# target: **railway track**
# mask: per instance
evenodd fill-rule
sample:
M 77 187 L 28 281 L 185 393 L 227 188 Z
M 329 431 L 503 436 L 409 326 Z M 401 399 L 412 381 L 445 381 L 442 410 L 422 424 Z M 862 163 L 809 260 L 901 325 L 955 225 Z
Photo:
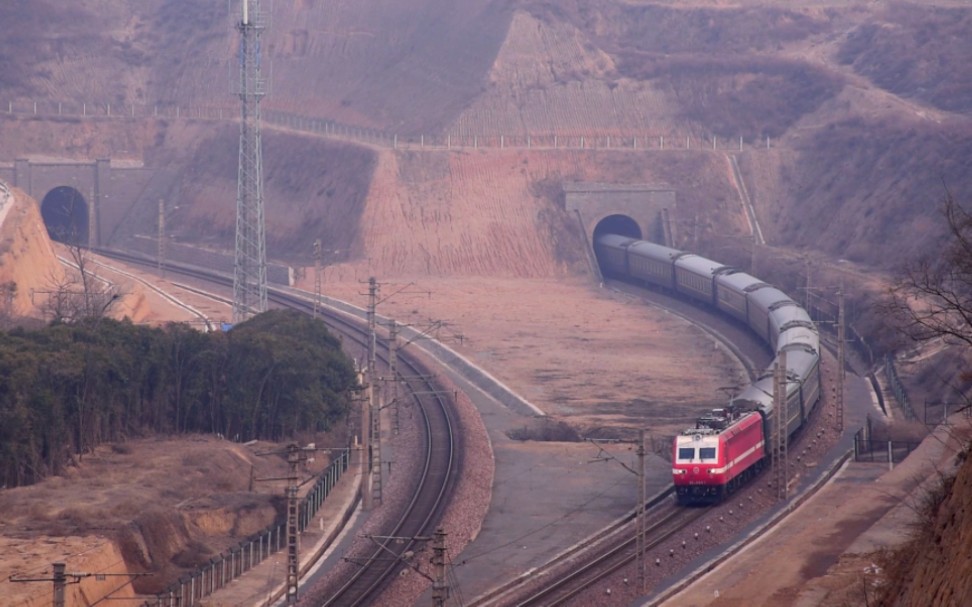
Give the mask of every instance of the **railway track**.
M 374 549 L 354 557 L 360 566 L 354 573 L 329 584 L 326 598 L 301 603 L 332 607 L 350 607 L 373 604 L 388 581 L 404 566 L 403 555 L 417 551 L 420 538 L 431 536 L 443 512 L 458 472 L 461 451 L 458 434 L 454 430 L 450 405 L 444 391 L 435 383 L 434 375 L 405 351 L 399 354 L 398 368 L 402 381 L 419 414 L 419 428 L 421 452 L 412 456 L 419 460 L 418 473 L 412 484 L 413 489 L 402 508 L 374 535 L 376 539 Z M 362 352 L 367 352 L 367 337 L 363 322 L 342 313 L 333 313 L 324 308 L 323 313 L 329 325 L 344 336 L 346 345 L 351 339 Z M 224 275 L 196 268 L 167 263 L 167 272 L 232 289 L 232 279 Z M 276 305 L 313 313 L 314 306 L 311 300 L 271 287 L 268 291 L 268 300 Z M 99 255 L 143 267 L 156 268 L 156 261 L 142 257 L 112 250 L 95 250 Z M 378 351 L 377 358 L 387 365 L 384 354 Z M 310 596 L 324 594 L 311 592 Z
M 548 563 L 500 586 L 468 603 L 466 607 L 489 607 L 563 604 L 637 558 L 635 535 L 637 510 L 635 510 L 583 542 L 566 550 Z M 671 501 L 672 491 L 671 487 L 648 501 L 645 511 L 648 522 L 646 528 L 646 551 L 662 542 L 687 524 L 680 515 L 687 511 L 674 508 Z M 688 512 L 701 516 L 702 512 L 692 510 Z M 698 517 L 690 517 L 690 522 Z
M 611 576 L 637 559 L 635 520 L 636 512 L 632 511 L 629 515 L 577 547 L 564 552 L 530 574 L 504 584 L 470 602 L 468 607 L 545 606 L 566 604 Z M 769 358 L 765 347 L 744 330 L 695 306 L 686 306 L 684 301 L 666 294 L 611 280 L 606 282 L 607 287 L 635 296 L 644 301 L 673 313 L 698 326 L 723 347 L 752 379 Z M 645 541 L 646 563 L 663 562 L 671 557 L 668 552 L 652 554 L 655 549 L 706 515 L 708 509 L 688 509 L 674 507 L 671 488 L 646 504 L 647 523 Z
M 389 539 L 394 536 L 409 538 L 431 535 L 449 480 L 455 469 L 455 454 L 445 459 L 454 463 L 436 470 L 432 463 L 437 449 L 451 449 L 456 438 L 451 432 L 423 415 L 422 424 L 425 436 L 450 435 L 439 447 L 427 446 L 422 458 L 422 485 L 428 484 L 429 490 L 415 493 L 410 500 L 405 514 L 381 532 L 382 544 L 360 559 L 371 562 L 336 585 L 332 582 L 325 592 L 302 593 L 302 604 L 335 606 L 380 604 L 378 597 L 383 586 L 402 567 L 399 556 L 409 551 L 418 552 L 415 541 L 396 542 Z M 575 550 L 567 551 L 546 565 L 467 604 L 478 607 L 562 605 L 583 596 L 589 597 L 591 589 L 604 588 L 604 584 L 619 585 L 617 573 L 627 567 L 626 576 L 631 579 L 630 564 L 637 558 L 633 513 L 628 518 Z M 691 526 L 710 522 L 701 520 L 710 510 L 675 508 L 670 499 L 663 499 L 649 514 L 645 561 L 653 578 L 657 578 L 685 553 L 685 540 L 681 541 L 681 551 L 676 553 L 679 534 L 688 536 L 691 544 Z M 738 350 L 733 346 L 735 328 L 728 323 L 723 327 L 709 333 L 720 342 L 751 372 L 767 354 L 759 348 Z M 313 301 L 272 289 L 269 296 L 275 305 L 288 305 L 310 311 Z M 360 325 L 360 321 L 349 321 L 344 314 L 328 315 L 328 321 L 337 326 Z M 649 298 L 657 305 L 671 307 L 678 302 L 668 297 L 651 294 Z M 692 322 L 701 322 L 697 316 L 703 314 L 691 307 L 680 314 Z M 434 392 L 426 383 L 409 386 L 413 393 Z M 420 368 L 405 372 L 416 377 L 426 375 Z M 424 407 L 431 411 L 441 406 L 429 401 Z M 352 329 L 340 328 L 341 332 L 360 332 L 360 327 Z M 636 580 L 624 580 L 633 591 Z M 723 516 L 711 527 L 722 526 Z M 695 540 L 708 534 L 695 533 Z M 220 283 L 229 286 L 229 278 Z
M 547 607 L 565 604 L 599 584 L 603 580 L 638 559 L 635 534 L 635 522 L 631 521 L 613 537 L 618 541 L 605 541 L 603 546 L 577 564 L 568 572 L 564 573 L 513 603 L 519 607 Z M 645 539 L 645 562 L 652 562 L 657 558 L 652 551 L 704 515 L 705 510 L 679 508 L 667 501 L 645 513 L 648 518 Z

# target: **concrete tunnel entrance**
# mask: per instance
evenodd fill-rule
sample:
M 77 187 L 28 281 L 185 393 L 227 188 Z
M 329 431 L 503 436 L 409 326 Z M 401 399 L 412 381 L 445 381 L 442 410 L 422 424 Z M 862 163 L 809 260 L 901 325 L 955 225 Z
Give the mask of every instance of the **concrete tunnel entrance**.
M 605 234 L 616 234 L 642 240 L 643 237 L 641 229 L 635 220 L 625 215 L 616 214 L 607 216 L 597 223 L 594 229 L 592 246 L 599 237 Z M 603 261 L 597 257 L 597 250 L 594 246 L 594 256 L 601 276 L 604 276 Z
M 605 217 L 595 226 L 594 235 L 595 240 L 603 234 L 617 234 L 642 240 L 643 236 L 641 229 L 635 220 L 625 215 L 616 214 Z
M 89 242 L 89 230 L 88 203 L 77 189 L 69 186 L 59 186 L 50 191 L 43 199 L 41 205 L 42 218 L 51 239 L 62 243 L 87 246 Z

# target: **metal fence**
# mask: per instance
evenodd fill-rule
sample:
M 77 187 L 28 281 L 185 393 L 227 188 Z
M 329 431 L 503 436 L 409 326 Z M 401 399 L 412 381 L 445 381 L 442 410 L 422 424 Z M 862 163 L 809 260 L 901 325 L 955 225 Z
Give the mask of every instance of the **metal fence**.
M 888 386 L 896 400 L 904 412 L 908 420 L 917 420 L 909 397 L 898 375 L 891 355 L 885 356 L 885 374 L 888 382 Z
M 206 564 L 180 578 L 167 589 L 157 595 L 155 599 L 144 602 L 142 607 L 191 607 L 207 596 L 224 587 L 231 581 L 247 572 L 286 545 L 286 524 L 282 523 L 268 528 L 213 558 Z M 299 504 L 298 529 L 303 531 L 318 511 L 333 488 L 350 466 L 350 450 L 345 449 L 318 478 L 315 484 Z
M 472 132 L 467 129 L 456 129 L 444 134 L 398 134 L 346 124 L 320 117 L 311 117 L 265 107 L 261 111 L 263 121 L 267 124 L 298 131 L 328 135 L 366 144 L 397 149 L 506 149 L 626 150 L 715 151 L 724 152 L 767 149 L 773 145 L 769 137 L 746 139 L 742 137 L 723 137 L 698 133 L 608 132 L 549 133 L 545 134 Z M 0 104 L 0 111 L 10 115 L 33 116 L 55 119 L 119 119 L 140 120 L 147 119 L 235 121 L 239 119 L 239 107 L 232 105 L 159 105 L 20 99 Z
M 913 441 L 878 440 L 867 437 L 866 429 L 862 428 L 854 436 L 854 460 L 860 462 L 872 462 L 894 464 L 902 461 L 921 443 Z

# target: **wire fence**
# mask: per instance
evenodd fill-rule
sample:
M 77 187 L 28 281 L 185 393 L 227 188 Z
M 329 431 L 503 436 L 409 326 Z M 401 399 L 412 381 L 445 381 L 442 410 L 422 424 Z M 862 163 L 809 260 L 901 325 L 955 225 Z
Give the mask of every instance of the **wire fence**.
M 157 595 L 155 599 L 144 602 L 141 607 L 191 607 L 207 596 L 226 586 L 230 582 L 239 577 L 287 545 L 286 524 L 281 523 L 269 527 L 225 552 L 211 559 L 209 563 L 182 577 L 165 590 Z M 325 500 L 350 464 L 350 450 L 344 449 L 328 468 L 319 475 L 315 484 L 299 504 L 298 530 L 303 531 L 323 505 Z
M 868 342 L 852 323 L 847 323 L 846 330 L 846 338 L 847 342 L 869 369 L 875 365 L 875 356 L 873 350 Z M 837 335 L 838 315 L 836 311 L 824 308 L 812 301 L 806 304 L 808 313 L 813 321 L 820 327 L 826 327 L 829 332 Z
M 917 416 L 915 414 L 909 397 L 906 390 L 897 373 L 892 356 L 886 355 L 884 369 L 890 391 L 903 411 L 908 420 L 916 420 Z
M 870 439 L 866 428 L 861 428 L 854 436 L 854 460 L 860 462 L 872 462 L 894 464 L 902 461 L 921 444 L 916 441 Z
M 401 134 L 351 125 L 320 117 L 314 117 L 263 107 L 261 114 L 265 124 L 297 131 L 329 136 L 366 144 L 395 149 L 427 149 L 431 150 L 470 149 L 606 150 L 709 151 L 722 152 L 769 149 L 773 144 L 769 137 L 759 138 L 728 137 L 695 133 L 620 132 L 538 133 L 503 134 L 454 131 L 441 134 Z M 52 119 L 115 119 L 138 120 L 152 119 L 234 121 L 239 119 L 239 108 L 231 105 L 191 105 L 90 103 L 86 102 L 21 99 L 8 101 L 0 110 L 10 115 L 42 117 Z

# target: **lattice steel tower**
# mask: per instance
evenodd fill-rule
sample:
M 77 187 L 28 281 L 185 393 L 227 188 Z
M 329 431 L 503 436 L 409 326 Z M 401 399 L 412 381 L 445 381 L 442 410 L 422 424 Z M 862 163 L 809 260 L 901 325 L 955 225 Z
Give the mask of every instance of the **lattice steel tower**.
M 241 101 L 241 109 L 234 279 L 233 322 L 239 322 L 267 309 L 267 278 L 263 191 L 260 101 L 268 92 L 268 81 L 262 76 L 261 61 L 261 35 L 269 25 L 269 16 L 261 10 L 261 0 L 241 0 L 243 18 L 236 24 L 240 34 L 238 95 Z

